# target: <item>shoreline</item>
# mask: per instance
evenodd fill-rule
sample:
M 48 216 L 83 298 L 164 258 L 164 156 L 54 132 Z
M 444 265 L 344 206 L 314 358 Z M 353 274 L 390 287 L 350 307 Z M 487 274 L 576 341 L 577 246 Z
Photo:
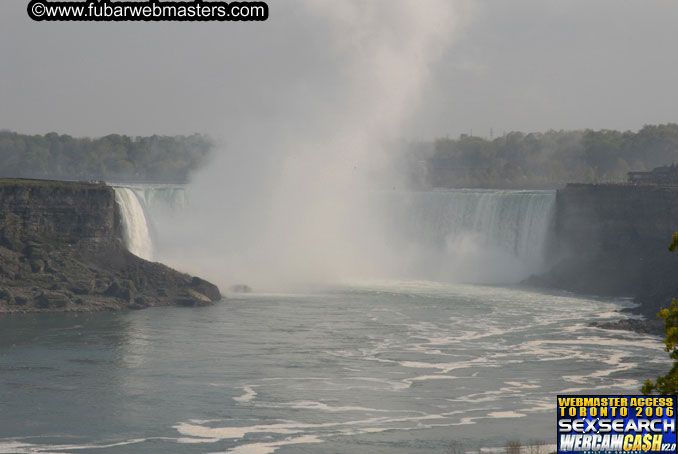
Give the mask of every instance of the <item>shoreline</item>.
M 122 215 L 112 187 L 98 183 L 76 183 L 59 181 L 0 179 L 0 313 L 87 312 L 138 309 L 155 306 L 204 306 L 220 301 L 222 296 L 218 288 L 208 281 L 180 272 L 160 263 L 147 261 L 133 254 L 125 247 L 122 237 Z

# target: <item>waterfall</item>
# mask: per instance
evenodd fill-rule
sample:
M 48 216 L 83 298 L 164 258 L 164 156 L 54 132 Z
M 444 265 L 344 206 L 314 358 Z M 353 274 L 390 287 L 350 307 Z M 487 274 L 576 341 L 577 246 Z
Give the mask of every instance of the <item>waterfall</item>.
M 115 187 L 115 196 L 121 212 L 124 241 L 129 251 L 138 256 L 147 260 L 153 260 L 153 249 L 147 221 L 143 208 L 137 196 L 133 190 L 127 187 Z
M 124 240 L 129 251 L 142 258 L 149 260 L 157 259 L 157 252 L 154 246 L 167 240 L 157 228 L 157 223 L 170 222 L 173 214 L 187 207 L 188 203 L 184 186 L 178 185 L 148 184 L 120 185 L 115 184 L 114 187 L 116 195 L 116 200 L 120 207 L 122 218 Z
M 389 242 L 410 260 L 411 267 L 406 271 L 425 278 L 482 283 L 495 283 L 518 282 L 544 267 L 547 238 L 552 220 L 552 214 L 555 201 L 555 191 L 523 191 L 462 189 L 404 193 L 388 196 L 385 207 L 387 223 L 392 227 L 384 229 L 389 232 Z
M 382 263 L 385 273 L 396 273 L 399 277 L 461 282 L 486 283 L 506 283 L 517 282 L 544 268 L 547 242 L 555 200 L 555 191 L 525 191 L 460 189 L 413 192 L 370 193 L 371 208 L 380 222 L 384 245 L 394 253 L 390 263 Z M 117 201 L 121 210 L 125 243 L 131 252 L 145 259 L 166 259 L 181 256 L 188 240 L 183 239 L 181 226 L 185 225 L 188 205 L 185 187 L 173 185 L 134 185 L 115 187 Z
M 137 197 L 141 202 L 143 207 L 154 212 L 159 210 L 170 211 L 184 209 L 188 205 L 184 187 L 176 185 L 135 185 L 129 187 L 133 190 Z

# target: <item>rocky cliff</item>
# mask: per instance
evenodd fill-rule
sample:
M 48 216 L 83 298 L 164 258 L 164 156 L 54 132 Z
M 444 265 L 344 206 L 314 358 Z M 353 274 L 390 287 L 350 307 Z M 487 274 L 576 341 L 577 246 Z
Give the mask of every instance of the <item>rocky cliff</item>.
M 221 296 L 217 287 L 199 278 L 189 276 L 158 263 L 148 262 L 128 252 L 122 243 L 120 217 L 113 189 L 102 184 L 92 184 L 34 180 L 0 179 L 0 312 L 78 311 L 132 309 L 163 305 L 206 305 L 220 300 Z
M 667 306 L 673 296 L 678 298 L 678 257 L 668 252 L 667 247 L 674 232 L 678 231 L 678 187 L 647 185 L 602 185 L 574 184 L 557 191 L 554 230 L 551 243 L 551 257 L 556 266 L 543 275 L 530 278 L 529 283 L 554 287 L 584 293 L 611 296 L 634 296 L 640 307 L 636 310 L 651 320 L 656 320 L 656 315 L 660 308 Z

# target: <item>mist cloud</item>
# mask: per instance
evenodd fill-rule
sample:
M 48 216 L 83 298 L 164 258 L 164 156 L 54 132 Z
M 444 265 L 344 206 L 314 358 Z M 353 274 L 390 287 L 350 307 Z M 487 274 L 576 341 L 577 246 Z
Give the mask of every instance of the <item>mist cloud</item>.
M 185 268 L 187 261 L 201 267 L 214 258 L 200 273 L 218 280 L 227 276 L 260 286 L 330 281 L 387 269 L 396 257 L 381 240 L 383 226 L 371 210 L 368 194 L 392 183 L 384 171 L 390 158 L 383 145 L 395 137 L 420 98 L 421 91 L 429 77 L 430 67 L 450 43 L 458 16 L 454 4 L 442 0 L 428 2 L 426 9 L 415 2 L 368 3 L 353 1 L 328 3 L 302 2 L 299 9 L 309 22 L 325 24 L 329 38 L 323 50 L 334 63 L 335 72 L 329 83 L 320 86 L 308 85 L 304 96 L 288 98 L 281 115 L 264 116 L 256 121 L 257 135 L 248 124 L 227 139 L 223 151 L 208 169 L 195 177 L 190 196 L 195 201 L 187 221 L 167 223 L 175 227 L 174 235 L 186 235 L 180 252 L 174 249 L 176 242 L 169 244 L 164 259 L 171 263 L 180 260 Z

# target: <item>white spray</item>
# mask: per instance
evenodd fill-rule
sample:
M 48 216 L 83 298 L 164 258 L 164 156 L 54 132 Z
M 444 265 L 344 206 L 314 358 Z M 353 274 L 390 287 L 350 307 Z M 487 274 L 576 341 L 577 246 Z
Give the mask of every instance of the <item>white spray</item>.
M 398 251 L 390 250 L 382 241 L 384 225 L 371 211 L 368 201 L 370 190 L 403 184 L 389 170 L 389 157 L 383 144 L 399 137 L 405 121 L 414 113 L 430 67 L 451 42 L 460 11 L 459 3 L 446 0 L 408 1 L 358 1 L 322 2 L 307 0 L 298 3 L 299 13 L 324 26 L 323 33 L 329 34 L 327 54 L 332 56 L 333 73 L 321 90 L 302 93 L 299 103 L 290 100 L 283 116 L 261 117 L 255 125 L 229 125 L 224 148 L 206 170 L 195 176 L 189 195 L 191 206 L 186 219 L 160 223 L 158 228 L 171 229 L 176 241 L 159 251 L 160 258 L 181 269 L 203 275 L 222 285 L 237 282 L 271 288 L 387 274 L 390 266 L 399 260 Z

